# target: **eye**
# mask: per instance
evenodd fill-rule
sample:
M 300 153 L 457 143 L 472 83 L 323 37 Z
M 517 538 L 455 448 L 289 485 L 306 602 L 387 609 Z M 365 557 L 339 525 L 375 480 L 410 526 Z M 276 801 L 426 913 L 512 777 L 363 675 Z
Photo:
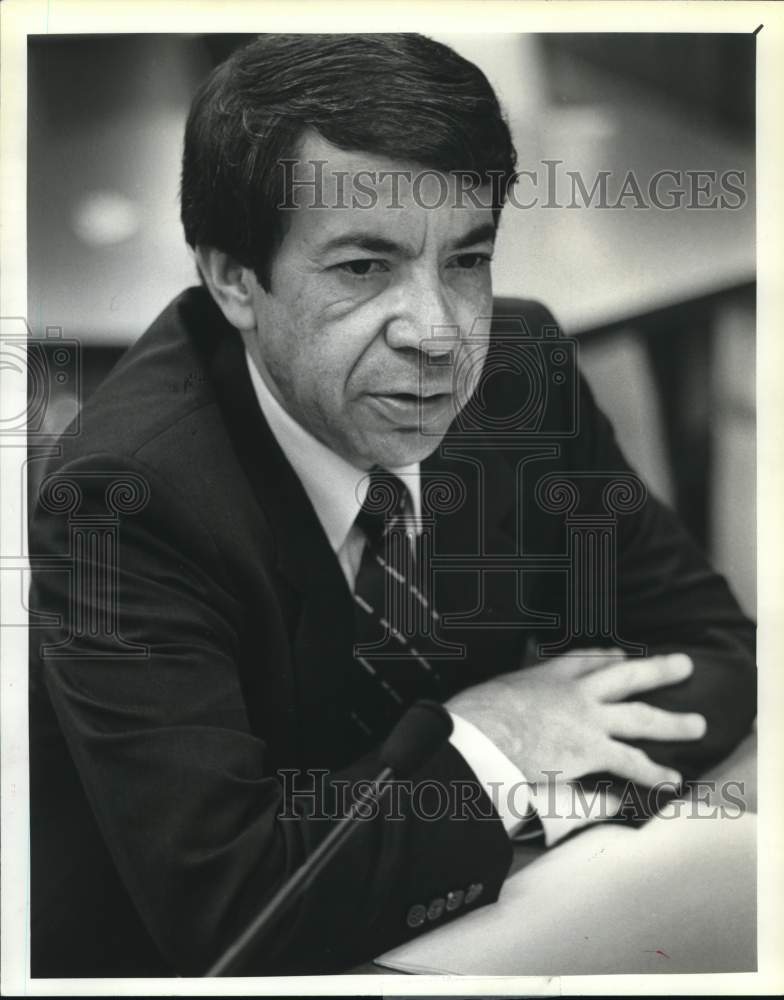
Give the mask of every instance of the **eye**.
M 485 253 L 467 253 L 460 255 L 453 260 L 452 265 L 461 269 L 470 270 L 482 267 L 491 263 L 491 256 Z
M 372 258 L 361 258 L 340 263 L 336 266 L 341 270 L 358 277 L 363 277 L 382 272 L 388 269 L 384 261 Z

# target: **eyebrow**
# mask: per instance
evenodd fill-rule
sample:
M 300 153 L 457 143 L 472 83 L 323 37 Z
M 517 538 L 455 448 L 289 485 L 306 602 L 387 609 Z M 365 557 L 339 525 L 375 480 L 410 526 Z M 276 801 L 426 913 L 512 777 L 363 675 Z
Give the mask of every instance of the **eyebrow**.
M 457 242 L 454 246 L 454 249 L 464 249 L 479 243 L 487 242 L 494 243 L 496 235 L 496 228 L 494 224 L 487 222 L 478 225 L 471 229 L 462 237 Z
M 355 247 L 372 253 L 387 254 L 407 253 L 406 249 L 403 245 L 382 236 L 372 235 L 362 231 L 354 231 L 342 234 L 331 239 L 318 248 L 318 252 L 322 254 L 348 247 Z M 491 223 L 481 223 L 470 230 L 465 234 L 453 245 L 453 249 L 460 250 L 476 244 L 489 241 L 494 244 L 496 232 L 495 226 Z

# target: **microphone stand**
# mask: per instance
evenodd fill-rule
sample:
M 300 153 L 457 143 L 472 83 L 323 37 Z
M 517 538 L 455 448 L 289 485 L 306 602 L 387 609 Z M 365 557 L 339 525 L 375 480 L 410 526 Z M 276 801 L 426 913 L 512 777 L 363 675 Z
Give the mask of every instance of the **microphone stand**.
M 292 900 L 305 890 L 328 863 L 355 828 L 354 823 L 362 806 L 377 799 L 383 784 L 393 777 L 393 769 L 387 765 L 373 780 L 371 790 L 353 803 L 348 813 L 338 821 L 325 838 L 275 894 L 263 909 L 243 932 L 208 970 L 206 976 L 224 976 L 238 963 L 251 942 L 261 937 L 282 917 Z
M 340 819 L 313 852 L 287 880 L 241 934 L 206 972 L 206 976 L 222 976 L 236 966 L 254 940 L 258 940 L 275 924 L 290 905 L 313 881 L 357 826 L 356 822 L 364 805 L 377 800 L 384 784 L 396 774 L 400 777 L 407 777 L 423 765 L 448 739 L 453 727 L 451 716 L 439 703 L 427 700 L 420 700 L 410 707 L 397 723 L 381 748 L 380 757 L 383 767 L 372 782 L 371 790 L 353 803 L 347 815 Z

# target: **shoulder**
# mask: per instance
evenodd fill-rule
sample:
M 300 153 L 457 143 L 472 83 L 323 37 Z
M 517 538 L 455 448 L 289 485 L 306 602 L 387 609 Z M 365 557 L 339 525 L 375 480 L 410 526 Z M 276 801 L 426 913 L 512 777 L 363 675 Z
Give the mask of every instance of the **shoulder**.
M 146 500 L 138 515 L 149 531 L 173 531 L 173 522 L 191 523 L 196 518 L 215 536 L 253 524 L 256 534 L 264 534 L 263 513 L 237 458 L 236 443 L 216 387 L 216 357 L 230 340 L 234 367 L 223 375 L 224 381 L 245 377 L 237 332 L 227 324 L 204 288 L 189 289 L 176 298 L 129 350 L 80 411 L 77 425 L 60 439 L 57 456 L 50 461 L 30 506 L 36 509 L 42 491 L 74 482 L 85 499 L 102 503 L 104 491 L 121 483 L 134 483 Z
M 541 302 L 534 300 L 507 296 L 495 298 L 493 304 L 493 328 L 495 333 L 510 332 L 515 328 L 513 324 L 517 321 L 517 329 L 521 332 L 533 336 L 539 335 L 544 327 L 556 327 L 556 321 L 551 311 Z
M 134 455 L 159 437 L 169 435 L 175 438 L 195 422 L 209 419 L 209 412 L 216 404 L 209 378 L 209 366 L 215 343 L 226 331 L 221 324 L 222 318 L 204 289 L 191 288 L 181 294 L 167 306 L 150 327 L 126 352 L 107 378 L 80 410 L 77 425 L 60 441 L 63 460 L 70 461 L 95 452 L 109 452 L 119 455 Z
M 506 297 L 494 299 L 490 345 L 477 392 L 462 423 L 475 417 L 482 430 L 490 435 L 501 445 L 563 444 L 576 433 L 578 423 L 576 411 L 583 388 L 577 361 L 578 346 L 575 338 L 566 336 L 548 307 L 536 300 Z
M 230 327 L 204 288 L 189 288 L 171 302 L 126 353 L 82 408 L 77 423 L 59 441 L 58 456 L 49 465 L 49 472 L 77 464 L 96 455 L 119 464 L 138 462 L 177 488 L 197 497 L 212 484 L 223 481 L 228 489 L 238 489 L 239 471 L 230 427 L 218 392 L 217 360 L 222 355 L 231 354 L 233 368 L 221 371 L 221 379 L 236 382 L 248 376 L 243 366 L 244 356 L 237 331 Z

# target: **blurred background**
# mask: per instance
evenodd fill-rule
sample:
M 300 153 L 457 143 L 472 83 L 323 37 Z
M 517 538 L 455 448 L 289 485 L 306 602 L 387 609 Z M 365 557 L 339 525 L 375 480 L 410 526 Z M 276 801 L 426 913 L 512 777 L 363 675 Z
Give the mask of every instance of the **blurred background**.
M 677 509 L 751 615 L 755 609 L 755 433 L 754 38 L 748 34 L 654 34 L 438 35 L 486 71 L 507 112 L 519 155 L 518 169 L 532 171 L 517 187 L 521 206 L 539 197 L 537 206 L 506 209 L 493 270 L 496 295 L 540 299 L 552 310 L 566 334 L 579 337 L 580 362 L 603 407 L 613 419 L 622 446 L 652 490 Z M 182 132 L 192 93 L 206 74 L 249 35 L 31 36 L 28 70 L 28 322 L 47 372 L 54 372 L 66 341 L 78 341 L 78 360 L 51 379 L 43 420 L 47 434 L 61 431 L 119 357 L 175 294 L 197 279 L 179 222 L 178 189 Z M 649 185 L 658 171 L 674 171 L 658 190 L 666 209 L 651 202 Z M 608 197 L 601 203 L 589 193 L 604 171 Z M 42 465 L 31 447 L 31 480 Z M 579 174 L 588 193 L 582 197 L 570 175 Z M 720 184 L 731 170 L 735 193 Z

